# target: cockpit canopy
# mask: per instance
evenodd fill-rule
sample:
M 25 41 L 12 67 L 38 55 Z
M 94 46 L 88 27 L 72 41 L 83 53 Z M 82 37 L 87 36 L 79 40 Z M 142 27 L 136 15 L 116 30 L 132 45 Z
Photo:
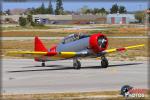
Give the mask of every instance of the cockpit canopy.
M 71 42 L 84 38 L 89 37 L 89 35 L 81 34 L 82 33 L 78 34 L 72 34 L 64 38 L 62 41 L 63 44 Z

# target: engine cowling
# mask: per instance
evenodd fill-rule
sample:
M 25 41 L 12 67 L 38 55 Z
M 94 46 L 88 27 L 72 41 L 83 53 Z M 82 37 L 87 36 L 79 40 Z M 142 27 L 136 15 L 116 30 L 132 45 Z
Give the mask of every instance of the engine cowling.
M 89 41 L 89 45 L 93 52 L 96 53 L 106 50 L 108 46 L 108 40 L 106 36 L 100 33 L 96 33 L 98 34 L 94 34 L 90 36 Z

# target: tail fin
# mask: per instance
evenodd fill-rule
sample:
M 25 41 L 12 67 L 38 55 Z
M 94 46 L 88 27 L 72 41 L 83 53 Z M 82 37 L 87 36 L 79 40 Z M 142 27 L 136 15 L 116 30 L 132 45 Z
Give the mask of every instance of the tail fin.
M 47 50 L 43 43 L 42 42 L 38 37 L 39 36 L 35 36 L 35 45 L 34 50 L 36 51 L 40 51 L 47 52 Z

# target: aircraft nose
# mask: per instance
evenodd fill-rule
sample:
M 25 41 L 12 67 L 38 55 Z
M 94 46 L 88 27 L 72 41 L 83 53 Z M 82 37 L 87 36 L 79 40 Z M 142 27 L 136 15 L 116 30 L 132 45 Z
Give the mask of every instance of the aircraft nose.
M 108 40 L 107 40 L 106 36 L 101 33 L 96 33 L 98 34 L 94 34 L 90 36 L 89 41 L 89 47 L 96 53 L 100 52 L 106 49 L 107 49 L 108 44 Z

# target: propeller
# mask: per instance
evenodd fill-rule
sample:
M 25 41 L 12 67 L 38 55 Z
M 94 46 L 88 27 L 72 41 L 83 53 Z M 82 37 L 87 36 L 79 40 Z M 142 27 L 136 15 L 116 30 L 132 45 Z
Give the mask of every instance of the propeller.
M 107 44 L 106 41 L 107 43 L 107 39 L 103 36 L 98 38 L 98 43 L 100 47 L 101 48 L 105 48 Z

